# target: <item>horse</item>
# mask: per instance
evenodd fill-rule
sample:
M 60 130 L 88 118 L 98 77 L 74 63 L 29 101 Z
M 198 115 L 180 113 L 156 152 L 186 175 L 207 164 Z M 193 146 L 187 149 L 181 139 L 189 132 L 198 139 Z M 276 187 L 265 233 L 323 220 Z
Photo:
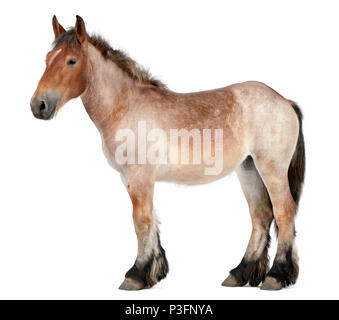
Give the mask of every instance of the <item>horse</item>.
M 65 30 L 54 15 L 52 23 L 55 38 L 51 50 L 46 57 L 46 67 L 30 103 L 33 114 L 37 119 L 50 120 L 69 100 L 80 97 L 88 114 L 100 133 L 104 153 L 110 165 L 119 172 L 133 205 L 133 220 L 138 243 L 137 257 L 134 264 L 127 272 L 119 289 L 136 290 L 150 288 L 166 277 L 169 269 L 165 251 L 161 244 L 157 219 L 153 207 L 154 184 L 157 180 L 189 185 L 202 184 L 217 180 L 235 171 L 238 177 L 249 208 L 252 224 L 251 236 L 245 253 L 239 265 L 230 271 L 222 285 L 227 287 L 258 286 L 265 290 L 278 290 L 296 283 L 299 271 L 298 255 L 295 243 L 295 217 L 304 181 L 305 163 L 305 150 L 302 126 L 302 112 L 296 103 L 287 99 L 263 83 L 252 81 L 235 84 L 222 88 L 207 91 L 188 93 L 173 92 L 122 51 L 113 49 L 101 36 L 87 34 L 84 19 L 77 15 L 75 26 Z M 165 146 L 154 153 L 163 157 L 148 157 L 149 143 L 137 135 L 142 131 L 156 142 L 156 136 L 164 138 Z M 273 220 L 276 225 L 278 244 L 273 266 L 269 268 L 268 250 L 270 242 L 270 227 Z M 176 144 L 169 138 L 175 129 L 189 133 L 185 143 L 183 134 Z M 206 161 L 195 161 L 206 150 L 210 151 Z M 216 161 L 221 159 L 218 167 L 211 168 L 211 159 Z M 200 137 L 209 130 L 209 138 L 215 136 L 213 141 Z M 134 139 L 124 136 L 124 132 L 134 135 Z M 172 161 L 173 155 L 177 156 L 177 161 Z M 139 138 L 136 144 L 135 134 Z

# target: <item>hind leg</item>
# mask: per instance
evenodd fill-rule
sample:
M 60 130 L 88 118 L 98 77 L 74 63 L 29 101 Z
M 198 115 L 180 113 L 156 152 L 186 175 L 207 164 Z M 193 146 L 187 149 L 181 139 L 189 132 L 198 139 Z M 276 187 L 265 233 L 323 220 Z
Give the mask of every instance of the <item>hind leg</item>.
M 230 275 L 223 283 L 224 286 L 242 286 L 248 283 L 252 286 L 258 286 L 264 279 L 269 266 L 268 250 L 270 239 L 269 232 L 273 216 L 272 206 L 265 186 L 253 162 L 252 158 L 248 157 L 237 170 L 237 174 L 242 188 L 248 203 L 252 222 L 252 233 L 244 256 L 240 264 L 234 269 L 230 271 Z
M 278 290 L 296 282 L 299 270 L 298 263 L 298 256 L 294 241 L 295 237 L 295 226 L 294 221 L 296 209 L 296 204 L 291 195 L 288 177 L 288 165 L 283 166 L 281 159 L 277 160 L 273 159 L 269 160 L 266 158 L 259 158 L 254 161 L 267 187 L 273 207 L 274 216 L 278 229 L 278 246 L 276 256 L 272 267 L 266 277 L 261 289 L 272 290 Z

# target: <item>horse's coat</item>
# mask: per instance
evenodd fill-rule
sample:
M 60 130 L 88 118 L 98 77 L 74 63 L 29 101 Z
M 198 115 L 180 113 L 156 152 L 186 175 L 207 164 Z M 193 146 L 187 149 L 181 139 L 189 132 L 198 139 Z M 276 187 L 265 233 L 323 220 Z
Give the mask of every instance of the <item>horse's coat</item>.
M 83 20 L 77 16 L 76 28 L 66 31 L 53 17 L 53 26 L 55 37 L 54 47 L 46 59 L 46 70 L 31 101 L 32 110 L 35 116 L 42 119 L 50 119 L 68 100 L 80 96 L 88 114 L 100 132 L 104 152 L 111 166 L 119 171 L 133 204 L 133 218 L 138 241 L 138 252 L 135 264 L 127 273 L 121 289 L 140 289 L 152 286 L 166 276 L 168 268 L 165 252 L 161 246 L 157 224 L 153 208 L 154 181 L 168 181 L 192 185 L 206 183 L 220 178 L 236 170 L 250 210 L 253 227 L 251 238 L 244 257 L 239 266 L 233 270 L 223 284 L 227 286 L 238 286 L 246 284 L 257 285 L 263 281 L 262 289 L 279 289 L 296 281 L 298 274 L 298 260 L 294 240 L 294 218 L 303 183 L 305 159 L 301 124 L 302 116 L 296 104 L 284 98 L 265 84 L 251 81 L 209 91 L 190 93 L 177 93 L 168 89 L 120 51 L 114 50 L 101 38 L 87 35 Z M 168 158 L 177 153 L 180 160 L 184 159 L 183 150 L 169 138 L 173 129 L 200 133 L 207 129 L 222 129 L 221 139 L 211 141 L 208 150 L 202 139 L 198 144 L 199 152 L 211 151 L 216 156 L 221 149 L 218 159 L 222 159 L 221 167 L 217 174 L 206 174 L 207 162 L 195 163 L 193 143 L 188 145 L 189 163 L 168 161 L 164 164 L 141 163 L 136 162 L 122 164 L 116 160 L 116 152 L 122 142 L 115 139 L 122 131 L 128 129 L 138 137 L 133 153 L 140 157 L 142 142 L 138 136 L 140 121 L 144 122 L 147 133 L 159 128 L 165 133 Z M 266 276 L 268 265 L 269 228 L 274 218 L 279 229 L 277 254 L 272 267 Z

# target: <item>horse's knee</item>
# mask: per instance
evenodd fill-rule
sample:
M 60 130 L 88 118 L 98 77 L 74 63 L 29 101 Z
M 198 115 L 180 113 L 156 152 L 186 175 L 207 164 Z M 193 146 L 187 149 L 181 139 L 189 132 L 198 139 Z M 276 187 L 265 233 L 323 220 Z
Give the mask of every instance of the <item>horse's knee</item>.
M 138 238 L 141 238 L 147 236 L 148 233 L 152 231 L 151 230 L 153 223 L 153 218 L 149 215 L 150 214 L 146 215 L 139 211 L 140 212 L 134 213 L 133 211 L 133 220 L 136 233 Z
M 135 228 L 138 238 L 147 235 L 148 232 L 150 232 L 153 222 L 153 206 L 151 201 L 148 201 L 140 199 L 136 197 L 135 197 L 132 202 L 133 206 L 133 220 Z

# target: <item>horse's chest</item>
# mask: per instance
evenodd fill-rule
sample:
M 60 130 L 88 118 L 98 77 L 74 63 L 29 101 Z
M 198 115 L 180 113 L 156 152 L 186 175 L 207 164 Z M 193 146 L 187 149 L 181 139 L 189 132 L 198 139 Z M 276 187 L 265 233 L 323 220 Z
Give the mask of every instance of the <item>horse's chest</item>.
M 111 142 L 113 141 L 108 141 L 103 138 L 102 139 L 102 149 L 105 156 L 108 162 L 111 167 L 118 171 L 120 171 L 121 166 L 118 164 L 115 158 L 115 155 L 116 147 L 114 143 Z

